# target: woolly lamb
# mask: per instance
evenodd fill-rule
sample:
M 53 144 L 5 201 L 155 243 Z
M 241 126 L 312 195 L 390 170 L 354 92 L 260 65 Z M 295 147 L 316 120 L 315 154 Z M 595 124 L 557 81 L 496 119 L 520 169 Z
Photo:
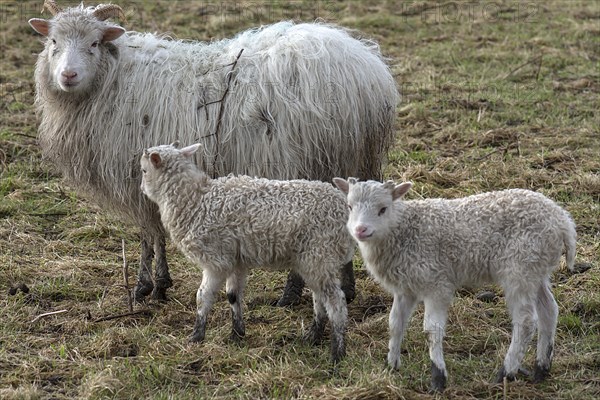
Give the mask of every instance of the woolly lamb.
M 351 210 L 347 226 L 357 243 L 368 270 L 381 285 L 395 297 L 389 318 L 390 334 L 388 364 L 396 370 L 400 364 L 400 346 L 409 319 L 417 303 L 423 301 L 425 306 L 424 329 L 429 334 L 429 352 L 432 363 L 432 390 L 441 391 L 445 388 L 447 375 L 442 349 L 447 313 L 456 289 L 490 283 L 497 283 L 503 288 L 513 326 L 511 343 L 497 378 L 501 382 L 504 378 L 513 379 L 517 373 L 537 323 L 538 337 L 534 381 L 544 380 L 550 371 L 557 320 L 558 308 L 550 289 L 550 275 L 558 267 L 564 244 L 568 269 L 574 268 L 576 233 L 574 223 L 568 213 L 543 195 L 532 191 L 517 189 L 486 193 L 453 200 L 433 199 L 418 201 L 399 201 L 412 185 L 408 182 L 396 185 L 391 180 L 383 184 L 375 181 L 359 182 L 353 178 L 347 180 L 335 178 L 334 183 L 345 193 Z
M 346 30 L 322 23 L 300 24 L 285 22 L 246 31 L 231 39 L 207 43 L 175 40 L 149 33 L 128 32 L 105 19 L 124 15 L 117 5 L 81 6 L 63 10 L 50 0 L 44 4 L 55 16 L 50 20 L 32 18 L 29 22 L 37 32 L 47 37 L 44 50 L 39 55 L 35 71 L 37 111 L 41 116 L 39 139 L 43 153 L 72 185 L 102 206 L 130 218 L 141 227 L 142 239 L 140 269 L 135 295 L 138 301 L 152 292 L 154 298 L 166 300 L 166 289 L 172 285 L 165 254 L 165 235 L 156 206 L 141 195 L 138 161 L 144 148 L 178 139 L 202 144 L 202 156 L 196 156 L 202 168 L 212 177 L 233 173 L 277 179 L 310 179 L 329 180 L 336 176 L 356 175 L 372 179 L 380 177 L 382 160 L 392 140 L 395 111 L 399 96 L 395 83 L 374 42 L 352 38 Z M 351 263 L 345 266 L 346 280 L 354 291 Z M 156 254 L 154 283 L 151 275 L 152 261 Z
M 338 280 L 339 269 L 353 258 L 355 244 L 345 226 L 348 213 L 343 195 L 331 185 L 323 182 L 299 180 L 279 181 L 232 175 L 214 180 L 196 166 L 192 158 L 200 143 L 178 150 L 172 144 L 149 148 L 141 157 L 142 191 L 158 205 L 163 224 L 178 247 L 188 258 L 203 268 L 202 283 L 197 293 L 197 318 L 191 340 L 196 342 L 204 340 L 207 316 L 224 281 L 233 316 L 232 338 L 244 336 L 245 331 L 242 316 L 242 300 L 248 269 L 261 266 L 273 269 L 292 268 L 303 278 L 313 294 L 314 320 L 307 339 L 318 343 L 322 337 L 327 316 L 332 324 L 331 354 L 334 364 L 346 354 L 344 340 L 347 317 L 346 302 Z

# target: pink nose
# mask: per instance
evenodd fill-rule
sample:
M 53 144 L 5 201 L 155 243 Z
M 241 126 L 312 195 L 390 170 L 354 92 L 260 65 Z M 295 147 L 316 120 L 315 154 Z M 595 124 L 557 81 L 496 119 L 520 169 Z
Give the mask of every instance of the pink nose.
M 77 75 L 77 73 L 73 71 L 64 71 L 60 74 L 63 76 L 68 79 L 72 79 L 76 77 Z
M 365 226 L 357 226 L 355 229 L 356 233 L 359 235 L 363 234 L 367 231 L 367 227 Z

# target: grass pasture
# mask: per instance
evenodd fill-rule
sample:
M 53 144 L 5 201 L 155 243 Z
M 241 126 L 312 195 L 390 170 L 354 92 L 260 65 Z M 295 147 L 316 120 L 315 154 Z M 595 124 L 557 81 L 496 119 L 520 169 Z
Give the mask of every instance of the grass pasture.
M 39 15 L 43 1 L 0 1 L 0 399 L 185 399 L 208 398 L 431 399 L 600 399 L 600 3 L 591 0 L 509 1 L 314 1 L 117 1 L 128 13 L 127 29 L 169 32 L 175 37 L 203 40 L 226 37 L 245 28 L 286 19 L 310 21 L 319 18 L 356 29 L 380 43 L 404 97 L 398 108 L 396 141 L 389 155 L 386 177 L 396 180 L 411 180 L 415 185 L 408 198 L 457 197 L 492 190 L 521 187 L 540 191 L 564 206 L 575 217 L 578 233 L 577 262 L 581 273 L 569 274 L 564 265 L 553 275 L 554 291 L 560 309 L 552 375 L 544 384 L 532 385 L 524 376 L 506 386 L 490 384 L 510 342 L 510 323 L 500 289 L 487 287 L 498 296 L 488 303 L 476 298 L 480 290 L 459 292 L 452 307 L 444 347 L 449 376 L 448 388 L 443 395 L 428 395 L 430 364 L 422 324 L 422 307 L 417 308 L 403 345 L 403 367 L 398 373 L 385 369 L 391 299 L 367 274 L 356 257 L 357 299 L 349 306 L 348 357 L 333 371 L 329 364 L 328 337 L 321 347 L 309 347 L 300 338 L 311 322 L 312 308 L 308 292 L 300 305 L 287 309 L 272 307 L 285 283 L 285 274 L 254 271 L 249 278 L 245 307 L 246 337 L 240 345 L 229 342 L 230 312 L 224 293 L 211 314 L 206 341 L 199 346 L 186 343 L 194 322 L 195 294 L 202 273 L 169 244 L 171 273 L 174 283 L 168 304 L 149 303 L 147 313 L 101 321 L 96 320 L 128 311 L 123 282 L 123 250 L 129 267 L 129 284 L 134 285 L 139 257 L 137 228 L 81 197 L 43 160 L 36 142 L 37 121 L 33 107 L 33 67 L 42 45 L 26 21 Z M 526 357 L 524 367 L 533 367 L 535 340 Z

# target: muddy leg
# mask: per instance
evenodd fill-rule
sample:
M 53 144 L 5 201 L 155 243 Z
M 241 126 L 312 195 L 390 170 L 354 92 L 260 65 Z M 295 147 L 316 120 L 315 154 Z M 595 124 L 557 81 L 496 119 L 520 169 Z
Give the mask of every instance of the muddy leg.
M 354 300 L 356 294 L 355 291 L 355 280 L 353 268 L 353 263 L 354 262 L 350 261 L 342 267 L 341 272 L 341 288 L 345 295 L 346 303 L 349 304 Z
M 290 271 L 283 294 L 277 303 L 277 307 L 283 307 L 295 305 L 299 303 L 301 299 L 302 291 L 305 285 L 304 281 L 300 275 L 293 271 Z
M 147 235 L 142 234 L 141 239 L 141 255 L 138 276 L 138 280 L 134 290 L 134 298 L 136 302 L 141 302 L 153 291 L 154 285 L 152 279 L 152 262 L 154 255 L 150 240 L 151 238 Z
M 154 238 L 155 266 L 155 285 L 154 290 L 152 293 L 152 298 L 161 301 L 167 301 L 166 290 L 173 285 L 169 272 L 166 256 L 166 247 L 164 234 L 157 234 Z

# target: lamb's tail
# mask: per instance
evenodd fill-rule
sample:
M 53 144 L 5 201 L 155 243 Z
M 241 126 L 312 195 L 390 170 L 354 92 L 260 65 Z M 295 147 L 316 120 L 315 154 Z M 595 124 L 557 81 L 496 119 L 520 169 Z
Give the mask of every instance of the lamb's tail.
M 563 232 L 563 238 L 565 247 L 566 259 L 567 266 L 569 270 L 573 272 L 574 268 L 576 253 L 576 241 L 577 235 L 574 222 L 569 217 L 569 222 L 566 228 Z

